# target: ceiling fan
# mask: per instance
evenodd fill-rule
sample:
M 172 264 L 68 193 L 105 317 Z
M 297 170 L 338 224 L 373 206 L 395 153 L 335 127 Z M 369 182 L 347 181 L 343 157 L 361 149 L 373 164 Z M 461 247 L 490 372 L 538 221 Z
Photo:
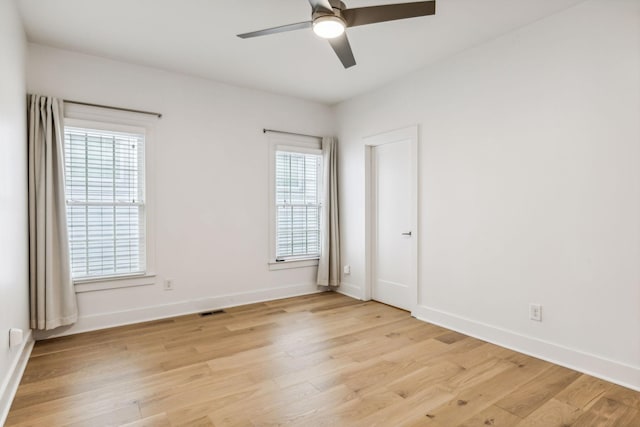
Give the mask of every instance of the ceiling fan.
M 313 28 L 314 33 L 320 37 L 327 39 L 333 49 L 345 68 L 348 68 L 356 64 L 352 50 L 344 29 L 351 27 L 389 21 L 431 15 L 435 15 L 436 0 L 374 6 L 348 9 L 341 0 L 308 0 L 312 8 L 311 20 L 276 27 L 237 35 L 243 39 L 302 29 Z

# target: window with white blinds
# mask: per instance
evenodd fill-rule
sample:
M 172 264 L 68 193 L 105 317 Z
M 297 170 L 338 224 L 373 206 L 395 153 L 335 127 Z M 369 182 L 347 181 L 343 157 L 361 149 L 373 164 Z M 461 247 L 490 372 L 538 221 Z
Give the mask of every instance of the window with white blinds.
M 144 167 L 145 133 L 131 133 L 74 127 L 65 127 L 65 187 L 67 203 L 67 221 L 69 234 L 72 277 L 77 280 L 104 277 L 145 273 L 145 202 Z
M 320 154 L 311 154 L 302 152 L 288 151 L 277 149 L 275 155 L 275 196 L 276 260 L 283 260 L 301 258 L 317 258 L 320 254 L 321 168 L 322 158 Z

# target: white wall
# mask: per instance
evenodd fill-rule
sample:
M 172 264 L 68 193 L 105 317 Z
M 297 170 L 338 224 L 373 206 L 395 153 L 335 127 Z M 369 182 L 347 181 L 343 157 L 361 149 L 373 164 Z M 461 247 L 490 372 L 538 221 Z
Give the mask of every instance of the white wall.
M 417 123 L 420 128 L 420 300 L 415 315 L 640 389 L 640 3 L 636 0 L 592 0 L 465 52 L 380 89 L 341 104 L 335 109 L 339 120 L 343 264 L 352 264 L 352 275 L 343 277 L 350 292 L 360 293 L 364 284 L 364 137 Z M 543 323 L 528 320 L 528 303 L 543 304 Z
M 81 321 L 65 333 L 119 323 L 237 304 L 255 300 L 283 297 L 315 290 L 315 267 L 275 271 L 268 271 L 268 140 L 261 130 L 265 127 L 317 135 L 334 134 L 332 110 L 328 107 L 317 103 L 222 84 L 207 80 L 36 45 L 29 45 L 27 84 L 29 92 L 57 96 L 62 98 L 162 112 L 163 117 L 157 121 L 153 144 L 155 173 L 156 285 L 79 294 Z M 175 291 L 163 291 L 162 283 L 167 278 L 174 279 Z
M 27 183 L 26 102 L 25 71 L 26 49 L 25 37 L 17 10 L 13 1 L 1 1 L 0 6 L 0 424 L 2 424 L 4 412 L 12 394 L 11 388 L 18 384 L 12 384 L 11 380 L 18 363 L 23 347 L 8 348 L 8 332 L 10 328 L 19 328 L 29 332 L 28 284 Z

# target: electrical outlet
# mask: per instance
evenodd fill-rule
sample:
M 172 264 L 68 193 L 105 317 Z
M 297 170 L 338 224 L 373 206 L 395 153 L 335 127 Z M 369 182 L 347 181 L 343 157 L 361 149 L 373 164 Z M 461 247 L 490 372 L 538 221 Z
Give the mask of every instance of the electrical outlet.
M 530 304 L 529 307 L 529 311 L 530 319 L 536 321 L 541 322 L 542 320 L 542 308 L 540 304 Z
M 9 331 L 9 347 L 11 348 L 19 346 L 23 341 L 23 329 L 11 328 Z
M 349 265 L 345 265 L 343 270 L 345 275 L 349 275 L 351 272 L 351 266 Z
M 173 279 L 166 279 L 164 282 L 164 290 L 166 291 L 173 290 L 174 288 L 174 286 Z

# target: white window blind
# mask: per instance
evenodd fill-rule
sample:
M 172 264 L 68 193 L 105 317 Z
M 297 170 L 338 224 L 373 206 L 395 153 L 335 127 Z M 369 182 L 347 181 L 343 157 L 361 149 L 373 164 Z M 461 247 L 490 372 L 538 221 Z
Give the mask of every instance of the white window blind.
M 276 232 L 276 260 L 283 260 L 297 258 L 305 258 L 318 257 L 320 253 L 320 219 L 321 201 L 320 197 L 321 155 L 277 150 L 275 162 Z
M 65 187 L 67 203 L 67 221 L 69 233 L 72 278 L 83 279 L 144 273 L 145 269 L 145 205 L 144 182 L 144 145 L 145 137 L 143 133 L 127 133 L 65 126 Z

